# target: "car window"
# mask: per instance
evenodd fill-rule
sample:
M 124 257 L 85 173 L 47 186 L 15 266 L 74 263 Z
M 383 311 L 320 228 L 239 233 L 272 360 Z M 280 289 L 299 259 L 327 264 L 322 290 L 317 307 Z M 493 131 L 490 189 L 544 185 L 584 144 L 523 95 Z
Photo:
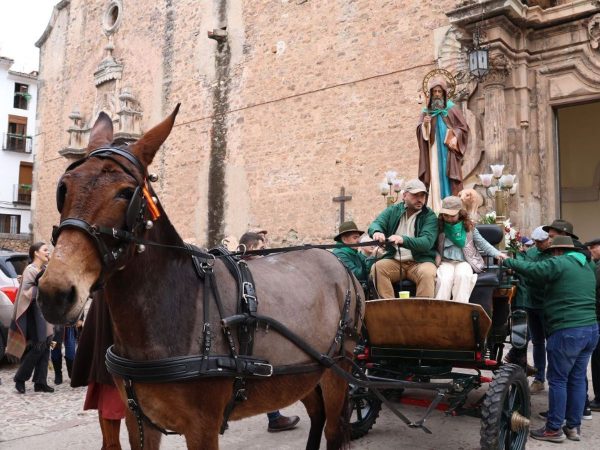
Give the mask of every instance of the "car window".
M 1 266 L 2 270 L 11 278 L 16 278 L 17 276 L 22 274 L 24 270 L 28 265 L 29 259 L 26 255 L 15 255 L 5 260 L 5 264 Z

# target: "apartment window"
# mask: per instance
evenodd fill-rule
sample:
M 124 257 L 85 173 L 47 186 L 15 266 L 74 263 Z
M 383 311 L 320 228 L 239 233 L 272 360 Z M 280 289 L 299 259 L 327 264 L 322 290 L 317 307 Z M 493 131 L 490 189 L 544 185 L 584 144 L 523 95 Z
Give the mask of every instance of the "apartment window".
M 31 137 L 27 136 L 27 118 L 13 115 L 8 115 L 8 132 L 5 137 L 3 143 L 3 148 L 4 150 L 30 153 L 32 148 Z
M 0 214 L 0 233 L 19 234 L 20 230 L 20 215 L 14 215 Z
M 19 183 L 16 190 L 17 195 L 16 202 L 24 204 L 31 204 L 32 176 L 33 164 L 28 162 L 21 162 L 19 169 Z
M 20 83 L 15 83 L 14 99 L 13 106 L 15 108 L 27 110 L 28 108 L 28 103 L 31 98 L 31 96 L 28 91 L 28 85 Z

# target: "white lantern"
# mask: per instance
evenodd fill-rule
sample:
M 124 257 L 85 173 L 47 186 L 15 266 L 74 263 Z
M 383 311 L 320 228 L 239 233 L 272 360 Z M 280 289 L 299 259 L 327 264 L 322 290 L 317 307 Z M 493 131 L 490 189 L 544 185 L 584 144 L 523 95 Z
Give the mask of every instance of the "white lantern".
M 483 186 L 486 188 L 488 188 L 491 186 L 492 182 L 493 174 L 480 174 L 479 177 Z
M 502 175 L 503 170 L 505 165 L 499 164 L 495 165 L 491 165 L 490 167 L 492 171 L 493 176 L 496 178 L 500 178 Z

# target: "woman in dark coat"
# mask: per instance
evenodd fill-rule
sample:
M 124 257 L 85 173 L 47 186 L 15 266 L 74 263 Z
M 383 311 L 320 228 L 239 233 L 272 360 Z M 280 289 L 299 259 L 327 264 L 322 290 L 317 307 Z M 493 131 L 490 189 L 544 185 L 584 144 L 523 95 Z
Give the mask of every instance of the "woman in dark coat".
M 53 327 L 44 318 L 36 301 L 37 293 L 36 280 L 49 260 L 49 249 L 43 241 L 32 244 L 29 250 L 29 255 L 31 262 L 24 270 L 23 277 L 16 299 L 12 321 L 9 329 L 6 353 L 22 360 L 14 378 L 16 390 L 21 394 L 26 393 L 25 382 L 33 376 L 34 388 L 35 392 L 55 392 L 47 383 L 47 377 L 51 338 L 53 334 Z
M 98 291 L 94 296 L 83 328 L 75 356 L 72 372 L 71 387 L 87 386 L 87 392 L 83 410 L 97 409 L 103 438 L 102 450 L 121 449 L 119 435 L 121 421 L 125 416 L 125 407 L 112 378 L 105 365 L 105 357 L 106 351 L 113 343 L 112 320 L 105 300 L 103 291 Z

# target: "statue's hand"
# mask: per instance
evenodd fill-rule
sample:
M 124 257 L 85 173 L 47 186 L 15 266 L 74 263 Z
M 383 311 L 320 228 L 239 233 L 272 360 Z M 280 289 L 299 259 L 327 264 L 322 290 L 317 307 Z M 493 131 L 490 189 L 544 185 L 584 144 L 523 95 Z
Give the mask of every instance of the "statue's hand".
M 448 144 L 448 147 L 452 150 L 457 151 L 458 149 L 458 145 L 457 138 L 455 135 L 450 141 Z

